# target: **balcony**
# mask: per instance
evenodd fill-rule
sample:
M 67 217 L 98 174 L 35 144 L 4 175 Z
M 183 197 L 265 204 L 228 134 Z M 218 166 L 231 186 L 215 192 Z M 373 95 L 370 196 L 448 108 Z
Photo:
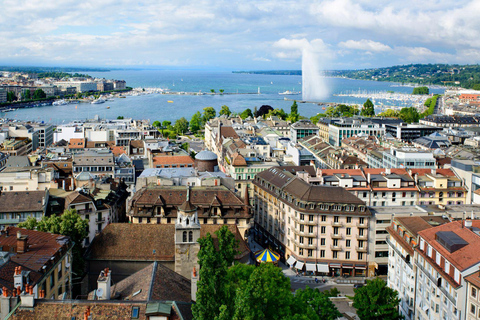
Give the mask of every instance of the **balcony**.
M 308 225 L 317 225 L 317 221 L 313 220 L 314 221 L 306 220 L 303 222 Z
M 105 222 L 105 218 L 103 216 L 102 218 L 98 219 L 100 218 L 96 218 L 95 221 L 97 223 L 104 223 Z
M 362 234 L 364 235 L 357 234 L 356 237 L 358 240 L 366 240 L 368 239 L 368 235 L 366 234 Z
M 339 245 L 335 246 L 336 245 L 331 245 L 330 247 L 332 251 L 342 251 L 343 249 L 343 247 Z
M 310 244 L 310 246 L 307 242 L 301 243 L 297 240 L 294 241 L 294 242 L 297 247 L 309 249 L 316 249 L 316 245 L 314 244 Z
M 78 215 L 79 214 L 84 214 L 82 215 L 87 214 L 94 212 L 93 211 L 93 209 L 84 209 L 80 210 L 77 210 Z
M 336 222 L 335 221 L 331 222 L 331 225 L 335 227 L 344 227 L 344 226 L 343 222 L 338 222 L 340 221 Z
M 356 246 L 356 251 L 361 252 L 367 252 L 367 248 L 365 247 L 360 247 Z
M 367 228 L 368 226 L 369 225 L 365 222 L 363 223 L 357 222 L 356 225 L 358 228 Z
M 343 239 L 343 234 L 336 234 L 332 233 L 331 236 L 332 239 Z

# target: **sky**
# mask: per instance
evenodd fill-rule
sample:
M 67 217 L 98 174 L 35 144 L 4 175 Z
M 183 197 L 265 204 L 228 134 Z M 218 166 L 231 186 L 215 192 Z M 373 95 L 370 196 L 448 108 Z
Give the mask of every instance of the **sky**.
M 122 67 L 151 68 L 155 67 L 242 70 L 300 69 L 303 50 L 315 51 L 324 69 L 359 69 L 415 63 L 444 63 L 475 64 L 480 61 L 480 1 L 448 0 L 357 0 L 297 0 L 293 1 L 279 0 L 250 1 L 218 0 L 173 1 L 153 0 L 140 1 L 124 0 L 0 0 L 0 65 Z

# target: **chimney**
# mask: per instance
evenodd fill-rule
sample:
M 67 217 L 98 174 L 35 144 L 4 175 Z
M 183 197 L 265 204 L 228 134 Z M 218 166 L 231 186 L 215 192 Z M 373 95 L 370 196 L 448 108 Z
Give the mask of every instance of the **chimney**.
M 9 313 L 13 310 L 18 303 L 18 291 L 14 294 L 9 291 L 6 287 L 2 287 L 2 294 L 0 298 L 0 317 L 2 318 L 6 318 Z
M 195 267 L 194 267 L 192 272 L 191 283 L 191 297 L 192 301 L 196 301 L 197 286 L 198 280 L 198 275 Z
M 110 300 L 111 288 L 111 272 L 109 268 L 105 268 L 105 269 L 101 271 L 99 277 L 97 281 L 97 291 L 96 295 L 98 300 Z
M 431 173 L 432 175 L 436 175 L 436 169 L 431 169 Z
M 390 175 L 391 173 L 391 169 L 390 168 L 386 168 L 385 171 L 386 174 Z
M 27 251 L 28 251 L 28 236 L 26 235 L 22 235 L 20 229 L 17 233 L 17 253 L 23 253 Z
M 34 303 L 33 286 L 31 285 L 26 285 L 25 288 L 25 292 L 20 295 L 21 301 L 21 307 L 28 308 L 32 308 L 34 307 Z
M 16 288 L 20 287 L 20 289 L 23 289 L 23 277 L 22 273 L 21 266 L 15 268 L 14 277 L 14 287 Z

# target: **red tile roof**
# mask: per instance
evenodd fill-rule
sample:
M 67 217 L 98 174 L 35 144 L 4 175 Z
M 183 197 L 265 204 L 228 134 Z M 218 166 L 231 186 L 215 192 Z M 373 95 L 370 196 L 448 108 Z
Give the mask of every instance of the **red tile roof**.
M 59 252 L 61 248 L 66 248 L 70 242 L 70 238 L 66 236 L 31 230 L 23 229 L 15 227 L 8 227 L 8 236 L 4 233 L 0 235 L 0 246 L 3 246 L 4 252 L 8 248 L 17 247 L 17 232 L 20 231 L 22 235 L 28 236 L 28 250 L 23 253 L 18 253 L 12 256 L 10 260 L 37 272 L 42 271 L 42 267 L 50 262 L 51 257 L 54 257 Z
M 462 227 L 462 221 L 455 221 L 436 227 L 421 231 L 418 234 L 423 238 L 437 251 L 459 270 L 462 271 L 480 262 L 480 256 L 477 254 L 480 247 L 480 237 L 468 228 Z M 469 244 L 451 253 L 444 248 L 441 244 L 436 241 L 435 236 L 438 231 L 450 231 L 456 234 Z M 472 220 L 472 226 L 475 227 L 480 228 L 480 220 Z
M 194 161 L 190 156 L 180 155 L 178 156 L 157 156 L 153 157 L 153 162 L 154 166 L 161 165 L 171 165 L 190 164 L 194 165 Z

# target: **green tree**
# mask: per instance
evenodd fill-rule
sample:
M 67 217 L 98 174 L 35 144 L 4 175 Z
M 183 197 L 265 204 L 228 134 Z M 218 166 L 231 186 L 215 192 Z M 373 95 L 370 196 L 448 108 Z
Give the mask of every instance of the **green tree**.
M 233 234 L 229 230 L 227 226 L 224 226 L 215 233 L 218 239 L 218 251 L 216 248 L 210 232 L 204 237 L 199 239 L 200 249 L 198 256 L 198 260 L 200 267 L 196 304 L 191 308 L 195 319 L 200 320 L 214 319 L 219 313 L 222 302 L 226 302 L 228 288 L 226 279 L 228 269 L 233 263 L 235 254 L 237 253 L 238 243 Z
M 404 121 L 407 123 L 411 123 L 418 122 L 420 116 L 416 108 L 414 107 L 409 107 L 407 108 L 403 108 L 400 110 L 399 117 Z
M 200 112 L 198 110 L 192 117 L 190 123 L 190 130 L 191 130 L 193 134 L 195 134 L 201 129 L 202 125 L 202 116 Z
M 288 114 L 282 109 L 274 109 L 269 112 L 268 116 L 276 116 L 283 120 L 286 120 L 288 116 Z
M 388 109 L 383 112 L 378 114 L 378 116 L 385 117 L 399 117 L 399 112 L 395 110 L 391 109 Z
M 258 109 L 257 111 L 257 106 L 254 107 L 253 116 L 256 117 L 257 117 Z
M 235 308 L 233 318 L 235 320 L 250 319 L 248 320 L 261 319 L 290 319 L 292 315 L 292 308 L 293 296 L 291 292 L 290 279 L 285 277 L 281 269 L 269 263 L 264 263 L 253 270 L 248 282 L 242 287 L 238 287 L 235 299 Z
M 22 94 L 22 96 L 23 100 L 30 100 L 31 98 L 31 93 L 29 89 L 25 90 Z
M 77 100 L 78 99 L 82 98 L 82 94 L 83 93 L 80 92 L 76 93 Z
M 429 88 L 425 86 L 421 86 L 423 87 L 416 87 L 413 89 L 413 93 L 411 94 L 416 95 L 428 95 L 429 93 Z
M 174 128 L 175 133 L 180 135 L 181 134 L 185 133 L 188 129 L 188 121 L 183 117 L 175 121 Z
M 17 100 L 17 98 L 15 94 L 16 93 L 12 91 L 8 91 L 7 94 L 7 100 L 8 102 L 12 102 Z
M 228 106 L 224 105 L 223 105 L 220 110 L 219 115 L 223 115 L 230 116 L 231 114 L 231 112 Z
M 378 278 L 371 280 L 367 280 L 367 284 L 361 288 L 355 289 L 355 293 L 353 305 L 357 310 L 357 314 L 361 320 L 391 320 L 404 319 L 398 312 L 398 307 L 400 300 L 398 297 L 398 292 L 388 287 L 385 281 Z
M 215 118 L 216 114 L 216 112 L 214 108 L 212 107 L 207 107 L 203 109 L 203 123 L 206 123 L 211 119 Z
M 224 93 L 224 89 L 219 89 L 220 94 L 221 93 Z
M 308 315 L 308 319 L 329 320 L 334 320 L 342 316 L 333 303 L 325 293 L 321 292 L 317 289 L 313 289 L 309 287 L 304 288 L 306 289 L 300 289 L 296 291 L 294 298 L 293 308 L 295 309 L 293 313 L 300 314 L 304 313 Z
M 158 129 L 162 127 L 160 126 L 162 126 L 160 121 L 154 121 L 152 124 L 152 126 Z
M 253 115 L 251 109 L 248 108 L 244 110 L 240 115 L 240 117 L 243 119 L 247 119 L 245 118 L 252 117 L 253 119 Z
M 19 223 L 18 227 L 68 236 L 75 244 L 72 250 L 73 254 L 73 272 L 79 275 L 83 274 L 84 270 L 83 249 L 82 245 L 84 240 L 88 235 L 87 231 L 88 221 L 83 219 L 76 211 L 75 209 L 68 209 L 60 216 L 53 215 L 48 217 L 44 216 L 41 220 L 37 221 L 34 217 L 29 217 L 26 221 Z
M 166 120 L 162 122 L 162 127 L 168 129 L 171 125 L 171 121 L 168 121 Z
M 186 143 L 182 143 L 180 147 L 182 149 L 188 152 L 189 147 L 189 143 L 185 142 Z
M 376 116 L 375 115 L 375 113 L 374 106 L 370 99 L 366 99 L 368 100 L 363 104 L 363 107 L 360 114 L 363 116 L 368 117 Z
M 40 89 L 36 89 L 33 94 L 33 99 L 41 99 L 46 98 L 46 96 L 45 92 L 41 89 L 39 88 Z
M 117 119 L 120 120 L 124 119 L 124 116 L 118 116 Z
M 212 93 L 215 93 L 215 90 L 214 89 L 210 89 L 211 94 Z
M 296 101 L 294 99 L 294 101 L 291 107 L 291 111 L 289 116 L 289 120 L 293 123 L 298 121 L 300 114 L 299 116 L 298 110 L 298 106 Z

